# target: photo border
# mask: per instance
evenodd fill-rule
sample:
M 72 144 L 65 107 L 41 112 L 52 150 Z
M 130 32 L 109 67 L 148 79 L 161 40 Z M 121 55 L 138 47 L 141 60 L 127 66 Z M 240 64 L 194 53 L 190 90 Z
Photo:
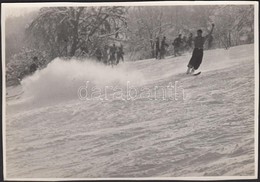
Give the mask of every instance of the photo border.
M 86 180 L 128 180 L 179 180 L 238 180 L 253 179 L 257 179 L 259 175 L 258 170 L 258 153 L 259 145 L 258 147 L 259 133 L 258 117 L 259 105 L 259 54 L 258 50 L 259 46 L 259 5 L 257 1 L 176 1 L 174 2 L 170 1 L 166 1 L 136 2 L 137 1 L 131 2 L 132 1 L 128 2 L 86 2 L 40 2 L 34 3 L 30 2 L 16 3 L 13 2 L 9 3 L 2 3 L 1 6 L 1 35 L 2 51 L 1 49 L 2 57 L 2 112 L 2 136 L 3 158 L 3 167 L 4 171 L 3 176 L 4 180 L 13 181 L 33 181 L 37 180 L 44 181 L 68 181 L 75 180 L 79 181 Z M 224 4 L 233 5 L 254 5 L 254 57 L 255 55 L 254 64 L 254 71 L 255 87 L 254 91 L 255 101 L 254 105 L 255 123 L 254 128 L 255 156 L 255 176 L 232 176 L 192 177 L 156 177 L 134 178 L 6 178 L 6 152 L 5 148 L 6 144 L 6 98 L 6 82 L 5 73 L 6 75 L 5 66 L 5 8 L 9 6 L 32 7 L 41 6 L 45 5 L 49 7 L 60 6 L 113 6 L 117 5 L 124 6 L 170 6 L 168 5 L 176 6 L 180 5 L 183 6 L 188 5 L 192 6 L 199 5 L 226 5 Z

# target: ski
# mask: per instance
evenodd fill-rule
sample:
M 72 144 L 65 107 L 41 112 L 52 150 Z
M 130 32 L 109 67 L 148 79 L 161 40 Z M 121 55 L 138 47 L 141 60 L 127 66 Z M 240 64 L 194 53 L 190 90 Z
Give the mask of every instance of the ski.
M 191 75 L 196 76 L 201 74 L 201 71 L 199 72 Z

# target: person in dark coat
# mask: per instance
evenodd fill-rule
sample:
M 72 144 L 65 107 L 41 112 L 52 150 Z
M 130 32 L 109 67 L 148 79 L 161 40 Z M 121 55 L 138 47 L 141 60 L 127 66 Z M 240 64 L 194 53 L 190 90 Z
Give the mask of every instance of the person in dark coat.
M 194 40 L 194 48 L 191 59 L 190 60 L 187 66 L 188 68 L 186 73 L 188 74 L 192 73 L 191 74 L 195 73 L 193 72 L 198 69 L 202 61 L 203 55 L 203 46 L 205 42 L 212 33 L 213 32 L 214 24 L 212 24 L 212 27 L 210 32 L 207 36 L 203 37 L 202 35 L 202 31 L 200 28 L 197 32 L 197 35 Z
M 156 38 L 155 49 L 155 55 L 156 59 L 159 59 L 160 47 L 160 42 L 159 37 Z
M 180 50 L 182 43 L 181 35 L 182 36 L 180 33 L 179 36 L 175 39 L 173 43 L 174 49 L 174 56 L 180 55 L 178 56 L 182 55 L 180 54 Z
M 116 47 L 114 43 L 112 47 L 110 47 L 109 54 L 109 60 L 110 64 L 114 65 L 116 61 Z
M 166 52 L 166 47 L 170 46 L 166 43 L 166 38 L 164 35 L 162 42 L 161 41 L 160 55 L 160 59 L 164 59 Z
M 187 50 L 187 37 L 185 36 L 183 36 L 182 41 L 181 48 L 182 52 Z
M 31 74 L 35 72 L 37 70 L 38 66 L 34 63 L 33 62 L 30 66 L 30 72 Z
M 100 62 L 101 62 L 102 57 L 102 53 L 100 48 L 97 48 L 95 52 L 95 55 L 99 63 Z
M 39 61 L 38 62 L 38 57 L 34 56 L 36 57 L 33 57 L 33 62 L 30 66 L 29 71 L 30 69 L 29 73 L 30 71 L 30 74 L 32 74 L 38 69 L 38 65 L 37 65 Z
M 117 58 L 117 65 L 121 59 L 123 62 L 124 60 L 123 54 L 124 55 L 123 49 L 123 45 L 121 45 L 121 46 L 117 48 L 117 54 L 116 52 Z
M 109 49 L 108 45 L 105 45 L 102 50 L 103 62 L 105 64 L 109 63 L 108 62 L 109 54 L 108 55 Z

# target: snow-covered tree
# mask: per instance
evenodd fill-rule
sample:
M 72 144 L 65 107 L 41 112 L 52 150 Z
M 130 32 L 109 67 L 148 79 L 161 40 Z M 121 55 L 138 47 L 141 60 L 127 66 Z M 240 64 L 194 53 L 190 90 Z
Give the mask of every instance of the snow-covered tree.
M 215 9 L 214 16 L 213 14 L 212 19 L 215 23 L 216 27 L 215 34 L 216 38 L 219 42 L 219 46 L 223 45 L 226 49 L 232 46 L 239 45 L 242 43 L 252 43 L 253 41 L 254 25 L 254 10 L 253 6 L 244 5 L 240 6 L 235 6 L 228 5 L 226 6 L 219 6 L 219 7 Z
M 166 33 L 164 32 L 172 26 L 171 22 L 167 21 L 165 18 L 165 12 L 163 8 L 164 7 L 133 7 L 130 11 L 129 9 L 128 20 L 129 30 L 128 34 L 130 38 L 129 41 L 130 47 L 130 51 L 132 52 L 141 51 L 144 53 L 142 58 L 149 58 L 154 57 L 155 47 L 155 41 L 156 37 L 161 37 Z
M 48 7 L 40 9 L 39 14 L 31 23 L 27 30 L 27 34 L 31 40 L 33 36 L 33 43 L 40 49 L 44 49 L 50 51 L 51 57 L 64 56 L 70 56 L 68 57 L 76 56 L 77 52 L 86 51 L 89 55 L 93 54 L 95 47 L 99 46 L 98 43 L 103 42 L 109 38 L 119 34 L 122 31 L 126 24 L 125 20 L 126 8 L 124 7 Z

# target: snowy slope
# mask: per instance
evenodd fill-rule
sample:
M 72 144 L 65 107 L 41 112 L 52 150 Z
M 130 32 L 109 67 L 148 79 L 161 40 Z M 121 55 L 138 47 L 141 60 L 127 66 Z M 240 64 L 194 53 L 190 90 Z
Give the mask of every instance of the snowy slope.
M 46 69 L 23 81 L 23 88 L 12 88 L 8 89 L 6 131 L 7 169 L 7 177 L 42 178 L 48 177 L 52 178 L 129 177 L 170 177 L 193 176 L 254 176 L 254 68 L 253 45 L 244 45 L 225 50 L 224 49 L 205 51 L 203 62 L 200 69 L 202 74 L 196 77 L 184 75 L 190 55 L 186 55 L 175 58 L 169 58 L 162 60 L 147 60 L 123 63 L 114 69 L 100 65 L 90 63 L 64 62 L 60 60 L 54 60 Z M 120 86 L 125 89 L 125 83 L 130 80 L 133 88 L 153 88 L 157 86 L 165 86 L 176 81 L 184 91 L 185 100 L 180 96 L 175 99 L 153 99 L 140 98 L 133 100 L 101 100 L 79 101 L 76 90 L 89 79 L 96 87 L 101 88 L 106 85 Z M 25 92 L 18 98 L 9 96 L 21 93 L 21 89 Z M 158 92 L 158 97 L 162 96 L 163 92 Z

